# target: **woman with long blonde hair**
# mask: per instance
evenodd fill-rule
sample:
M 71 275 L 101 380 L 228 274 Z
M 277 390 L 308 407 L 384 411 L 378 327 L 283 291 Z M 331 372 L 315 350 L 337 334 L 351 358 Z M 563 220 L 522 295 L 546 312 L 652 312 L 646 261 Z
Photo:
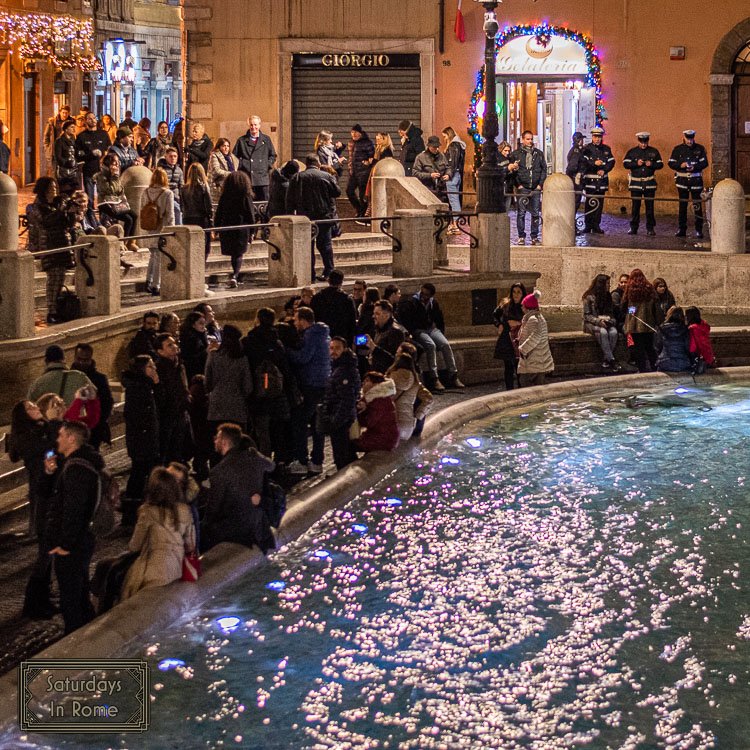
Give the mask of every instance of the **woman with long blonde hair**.
M 333 134 L 325 130 L 321 130 L 316 137 L 314 143 L 313 150 L 318 156 L 322 167 L 340 176 L 343 170 L 343 164 L 346 160 L 346 157 L 340 156 L 345 146 L 339 141 L 333 143 Z
M 369 164 L 373 166 L 382 159 L 394 157 L 393 144 L 390 134 L 383 132 L 377 132 L 375 139 L 375 152 L 373 157 L 364 163 Z M 373 170 L 371 170 L 365 192 L 367 200 L 367 208 L 365 216 L 371 216 L 371 209 L 372 203 L 371 198 Z
M 144 218 L 144 209 L 147 209 L 146 213 L 153 213 L 152 205 L 155 205 L 158 218 L 155 225 L 145 230 L 149 233 L 162 231 L 165 226 L 175 226 L 174 195 L 170 188 L 166 170 L 157 166 L 152 175 L 149 186 L 144 191 L 141 198 L 140 215 L 141 223 Z M 150 250 L 150 257 L 147 272 L 147 290 L 154 295 L 158 295 L 160 291 L 161 267 L 159 251 L 155 248 Z
M 208 186 L 208 180 L 203 166 L 198 162 L 193 162 L 188 169 L 186 183 L 180 190 L 183 213 L 183 223 L 187 225 L 194 225 L 205 229 L 212 226 L 213 212 L 212 201 Z M 206 259 L 210 252 L 211 232 L 205 232 L 205 253 Z

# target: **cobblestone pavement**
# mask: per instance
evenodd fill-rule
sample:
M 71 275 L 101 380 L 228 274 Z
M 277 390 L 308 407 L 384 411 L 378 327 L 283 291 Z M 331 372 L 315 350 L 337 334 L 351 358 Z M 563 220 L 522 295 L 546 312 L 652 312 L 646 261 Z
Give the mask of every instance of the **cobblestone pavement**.
M 0 674 L 4 674 L 17 666 L 21 661 L 30 658 L 62 637 L 63 633 L 62 618 L 58 615 L 49 620 L 30 620 L 21 616 L 24 591 L 32 565 L 36 557 L 36 544 L 28 535 L 28 508 L 23 506 L 0 517 Z M 108 537 L 98 541 L 92 564 L 92 570 L 97 561 L 124 552 L 130 535 L 118 528 Z M 495 385 L 467 387 L 464 391 L 452 390 L 436 397 L 440 407 L 446 407 L 467 399 L 494 392 L 499 388 Z M 123 486 L 129 467 L 129 461 L 123 449 L 107 453 L 106 448 L 104 453 L 108 467 L 118 475 Z M 324 466 L 324 474 L 335 470 L 327 440 Z M 322 478 L 313 478 L 301 481 L 290 495 L 320 482 Z M 15 490 L 19 495 L 19 506 L 22 502 L 23 490 Z M 53 599 L 57 597 L 56 586 L 53 578 Z

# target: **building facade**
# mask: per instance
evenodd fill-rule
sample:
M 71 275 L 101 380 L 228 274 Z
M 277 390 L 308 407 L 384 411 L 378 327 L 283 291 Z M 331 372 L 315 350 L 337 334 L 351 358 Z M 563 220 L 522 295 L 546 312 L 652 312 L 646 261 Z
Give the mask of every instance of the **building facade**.
M 263 129 L 274 139 L 282 159 L 304 155 L 318 129 L 327 128 L 343 141 L 355 121 L 369 131 L 387 130 L 395 137 L 398 120 L 411 119 L 431 135 L 449 124 L 472 144 L 478 136 L 483 105 L 478 86 L 484 51 L 483 8 L 470 0 L 463 0 L 465 42 L 453 34 L 457 0 L 258 0 L 249 6 L 241 0 L 184 0 L 187 58 L 186 110 L 189 118 L 203 120 L 211 136 L 234 139 L 244 131 L 247 115 L 259 114 L 264 121 Z M 685 128 L 695 128 L 711 159 L 710 181 L 735 176 L 750 194 L 750 8 L 733 0 L 718 0 L 709 8 L 687 11 L 684 5 L 637 0 L 620 3 L 580 3 L 573 0 L 507 0 L 498 7 L 498 102 L 502 137 L 514 142 L 524 128 L 532 129 L 555 170 L 563 169 L 572 131 L 602 124 L 619 163 L 611 179 L 614 192 L 627 193 L 627 174 L 622 167 L 623 154 L 636 143 L 635 133 L 647 129 L 666 160 Z M 659 175 L 660 188 L 672 189 L 673 177 L 667 168 Z

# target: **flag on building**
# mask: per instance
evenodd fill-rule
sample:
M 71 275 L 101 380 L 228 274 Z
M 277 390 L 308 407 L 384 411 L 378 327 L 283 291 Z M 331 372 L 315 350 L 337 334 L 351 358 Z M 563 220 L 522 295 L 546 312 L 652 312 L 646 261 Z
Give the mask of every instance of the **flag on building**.
M 454 31 L 457 40 L 462 43 L 466 41 L 466 36 L 464 22 L 461 8 L 462 0 L 458 0 Z

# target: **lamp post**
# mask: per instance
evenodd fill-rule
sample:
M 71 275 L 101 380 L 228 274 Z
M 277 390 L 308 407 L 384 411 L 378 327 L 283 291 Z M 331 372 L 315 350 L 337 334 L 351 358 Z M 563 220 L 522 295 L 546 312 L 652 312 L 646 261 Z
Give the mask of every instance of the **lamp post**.
M 497 114 L 495 40 L 499 27 L 495 11 L 501 0 L 474 0 L 485 8 L 483 29 L 485 34 L 484 90 L 485 108 L 482 132 L 483 140 L 481 165 L 477 171 L 477 202 L 476 209 L 478 213 L 505 213 L 503 173 L 498 164 L 498 155 L 496 139 L 499 133 L 499 126 Z

